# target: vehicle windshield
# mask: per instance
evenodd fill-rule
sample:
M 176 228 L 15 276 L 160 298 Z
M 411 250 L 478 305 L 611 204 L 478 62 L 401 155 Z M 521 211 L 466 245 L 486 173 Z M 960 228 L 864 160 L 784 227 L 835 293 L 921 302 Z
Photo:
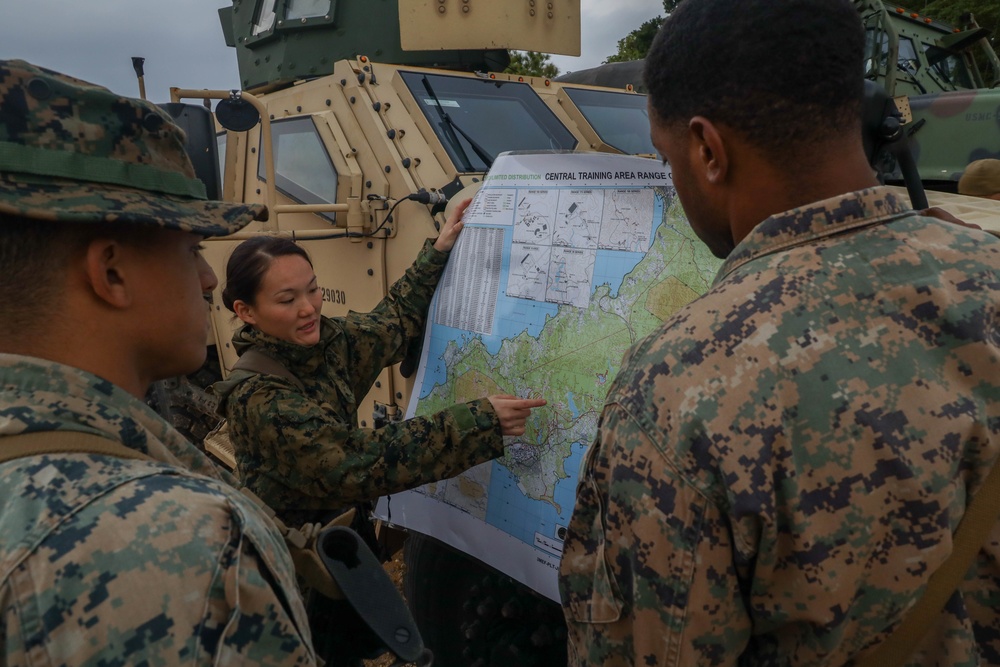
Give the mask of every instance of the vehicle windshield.
M 650 140 L 650 124 L 647 111 L 647 100 L 645 95 L 565 87 L 566 93 L 605 143 L 627 154 L 657 154 Z
M 950 85 L 952 89 L 975 89 L 976 85 L 969 68 L 961 54 L 949 52 L 931 45 L 923 45 L 935 73 L 941 78 L 944 83 Z
M 866 33 L 866 46 L 865 48 L 867 69 L 868 73 L 885 72 L 888 62 L 890 43 L 886 34 L 873 28 L 867 28 Z M 913 40 L 908 37 L 899 37 L 898 42 L 898 51 L 896 65 L 897 69 L 908 74 L 914 73 L 920 66 Z
M 495 80 L 400 71 L 401 77 L 460 173 L 487 172 L 494 158 L 501 152 L 520 150 L 573 150 L 577 142 L 571 133 L 546 106 L 528 84 Z

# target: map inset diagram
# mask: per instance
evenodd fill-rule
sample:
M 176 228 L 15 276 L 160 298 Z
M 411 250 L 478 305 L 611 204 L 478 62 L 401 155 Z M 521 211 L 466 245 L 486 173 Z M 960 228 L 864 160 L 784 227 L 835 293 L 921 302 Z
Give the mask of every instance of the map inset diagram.
M 558 199 L 558 192 L 547 190 L 528 190 L 519 196 L 515 216 L 513 242 L 518 243 L 544 245 L 551 245 L 555 222 Z
M 518 193 L 506 291 L 506 295 L 530 300 L 586 307 L 592 291 L 597 249 L 604 250 L 644 253 L 650 247 L 656 199 L 650 188 L 571 188 L 558 190 L 526 190 Z
M 537 301 L 545 301 L 548 282 L 548 275 L 550 263 L 551 246 L 544 246 L 514 243 L 511 247 L 510 256 L 510 265 L 507 288 L 507 295 Z
M 604 190 L 572 189 L 560 192 L 559 204 L 552 244 L 558 246 L 576 248 L 597 249 L 600 237 L 604 204 Z
M 613 189 L 606 193 L 603 216 L 603 223 L 600 229 L 599 247 L 603 249 L 634 252 L 647 252 L 651 242 L 653 212 L 655 204 L 655 195 L 651 189 Z
M 591 287 L 596 259 L 596 250 L 557 247 L 552 249 L 552 253 L 545 300 L 553 303 L 566 304 L 584 308 L 589 304 Z

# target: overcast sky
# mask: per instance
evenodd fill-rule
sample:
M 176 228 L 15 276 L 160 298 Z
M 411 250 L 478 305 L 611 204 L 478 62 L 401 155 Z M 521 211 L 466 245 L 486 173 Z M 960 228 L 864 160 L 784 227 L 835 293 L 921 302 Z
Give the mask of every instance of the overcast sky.
M 169 87 L 224 89 L 239 87 L 235 50 L 225 45 L 217 10 L 232 3 L 222 0 L 7 0 L 0 0 L 0 59 L 18 58 L 108 87 L 119 94 L 138 96 L 138 88 L 130 56 L 144 56 L 146 95 L 155 102 L 169 101 Z M 582 0 L 582 55 L 578 57 L 552 57 L 562 73 L 596 66 L 617 50 L 617 41 L 648 19 L 663 13 L 662 0 Z

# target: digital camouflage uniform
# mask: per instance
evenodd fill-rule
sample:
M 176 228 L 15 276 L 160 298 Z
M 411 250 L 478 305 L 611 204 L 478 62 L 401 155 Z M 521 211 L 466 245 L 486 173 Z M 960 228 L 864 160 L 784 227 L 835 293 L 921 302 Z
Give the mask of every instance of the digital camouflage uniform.
M 394 422 L 378 429 L 356 427 L 358 406 L 384 368 L 402 360 L 411 342 L 421 338 L 429 304 L 448 257 L 427 242 L 413 265 L 393 284 L 385 298 L 369 313 L 350 313 L 345 317 L 321 319 L 321 341 L 308 347 L 275 339 L 248 325 L 235 332 L 232 343 L 239 353 L 253 346 L 278 360 L 306 386 L 303 394 L 290 380 L 272 375 L 238 373 L 214 386 L 228 422 L 241 480 L 292 525 L 316 520 L 320 511 L 339 509 L 452 476 L 502 454 L 503 442 L 498 417 L 488 399 L 478 399 L 429 416 Z
M 303 604 L 296 590 L 293 566 L 280 536 L 255 505 L 226 483 L 208 459 L 146 406 L 111 383 L 74 368 L 29 357 L 0 354 L 0 451 L 7 436 L 23 432 L 65 430 L 103 434 L 154 459 L 145 462 L 97 454 L 54 454 L 23 457 L 0 465 L 0 665 L 315 665 Z
M 952 532 L 1000 451 L 1000 241 L 982 232 L 924 217 L 906 209 L 888 189 L 876 188 L 834 198 L 765 219 L 739 244 L 723 266 L 711 290 L 630 351 L 606 401 L 597 439 L 586 459 L 561 565 L 560 586 L 569 625 L 571 665 L 843 665 L 885 636 L 924 591 L 929 576 L 951 552 Z M 908 665 L 1000 665 L 1000 529 L 995 529 L 971 573 Z
M 41 665 L 309 665 L 317 663 L 290 557 L 274 525 L 174 429 L 120 387 L 81 370 L 36 358 L 0 353 L 0 452 L 11 435 L 62 430 L 104 435 L 153 459 L 149 461 L 86 453 L 36 454 L 0 463 L 0 666 Z M 107 89 L 19 61 L 0 60 L 0 225 L 55 222 L 66 225 L 104 222 L 132 230 L 166 228 L 208 236 L 230 234 L 264 213 L 261 206 L 210 201 L 185 152 L 183 132 L 155 104 L 116 95 Z M 3 280 L 28 280 L 2 266 Z M 0 303 L 0 317 L 9 317 L 8 303 Z M 75 360 L 79 352 L 69 348 L 60 352 Z M 148 357 L 122 363 L 150 363 Z M 10 351 L 5 337 L 0 349 Z

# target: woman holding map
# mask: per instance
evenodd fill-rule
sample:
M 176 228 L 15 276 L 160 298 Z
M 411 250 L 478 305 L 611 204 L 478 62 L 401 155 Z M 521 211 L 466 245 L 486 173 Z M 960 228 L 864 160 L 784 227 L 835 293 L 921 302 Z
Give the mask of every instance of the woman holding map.
M 503 453 L 503 435 L 522 435 L 531 409 L 545 404 L 544 400 L 497 395 L 453 406 L 440 412 L 372 429 L 357 427 L 357 407 L 383 369 L 401 361 L 412 344 L 420 340 L 431 298 L 462 226 L 462 216 L 470 201 L 457 205 L 434 242 L 427 241 L 413 264 L 372 311 L 333 318 L 321 316 L 322 296 L 309 256 L 303 248 L 285 237 L 258 236 L 237 246 L 227 264 L 223 303 L 245 323 L 231 339 L 240 359 L 229 378 L 214 386 L 236 455 L 238 476 L 290 526 L 327 522 L 349 508 L 394 493 L 453 476 Z M 341 664 L 351 648 L 337 642 L 351 633 L 329 633 L 329 627 L 359 627 L 342 601 L 331 600 L 314 591 L 307 592 L 307 609 L 317 652 L 330 664 Z M 375 538 L 365 510 L 352 526 L 370 541 Z
M 465 200 L 454 209 L 434 242 L 427 241 L 413 264 L 372 311 L 333 318 L 321 316 L 322 296 L 309 256 L 303 248 L 287 238 L 260 236 L 239 244 L 228 261 L 223 302 L 246 324 L 234 333 L 233 345 L 242 358 L 250 349 L 273 365 L 248 364 L 215 386 L 235 450 L 238 476 L 291 526 L 323 520 L 355 504 L 450 477 L 504 453 L 502 435 L 522 435 L 531 409 L 545 404 L 545 400 L 496 395 L 453 406 L 446 410 L 373 429 L 357 427 L 357 407 L 383 369 L 401 361 L 412 344 L 420 340 L 432 295 L 462 227 L 462 215 L 470 202 Z

